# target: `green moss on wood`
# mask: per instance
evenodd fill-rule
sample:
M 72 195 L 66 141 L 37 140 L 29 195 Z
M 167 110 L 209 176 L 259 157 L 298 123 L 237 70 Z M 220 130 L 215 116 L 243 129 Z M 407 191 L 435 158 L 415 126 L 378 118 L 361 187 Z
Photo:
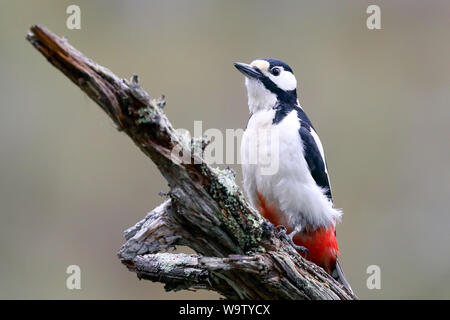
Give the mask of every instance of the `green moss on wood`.
M 138 114 L 139 118 L 137 119 L 137 123 L 140 124 L 151 123 L 155 121 L 156 111 L 156 109 L 152 107 L 146 107 L 138 110 Z
M 209 168 L 206 164 L 202 164 L 202 173 L 205 175 L 212 173 L 210 179 L 211 183 L 207 188 L 208 192 L 229 215 L 221 215 L 219 218 L 229 232 L 238 242 L 241 247 L 246 251 L 254 250 L 255 251 L 263 251 L 264 249 L 259 246 L 262 236 L 262 230 L 260 227 L 263 222 L 262 217 L 256 215 L 245 206 L 245 200 L 239 188 L 235 182 L 235 175 L 233 171 L 228 168 L 224 170 L 217 168 Z

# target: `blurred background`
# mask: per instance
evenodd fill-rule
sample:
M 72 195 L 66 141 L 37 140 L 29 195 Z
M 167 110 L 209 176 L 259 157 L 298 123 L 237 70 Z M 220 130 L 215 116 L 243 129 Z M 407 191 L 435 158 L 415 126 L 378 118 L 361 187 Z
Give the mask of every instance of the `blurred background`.
M 131 226 L 162 201 L 157 192 L 167 189 L 167 184 L 155 167 L 91 100 L 42 57 L 25 39 L 29 25 L 40 23 L 66 38 L 79 50 L 125 79 L 139 73 L 142 86 L 154 97 L 165 94 L 168 100 L 165 111 L 175 127 L 192 130 L 195 120 L 203 120 L 203 128 L 244 128 L 248 119 L 248 108 L 243 76 L 233 68 L 233 61 L 249 62 L 258 57 L 277 57 L 291 65 L 299 82 L 299 100 L 312 119 L 325 147 L 336 206 L 344 210 L 343 222 L 337 230 L 344 270 L 356 293 L 363 299 L 383 299 L 450 298 L 449 206 L 450 184 L 450 40 L 450 1 L 405 1 L 166 1 L 10 1 L 0 0 L 0 298 L 83 299 L 140 299 L 219 298 L 217 294 L 205 291 L 165 293 L 162 284 L 140 281 L 119 262 L 115 254 L 124 242 L 122 231 Z M 75 3 L 81 7 L 81 30 L 66 29 L 66 7 Z M 81 267 L 81 290 L 67 290 L 66 285 L 66 267 L 73 264 Z M 367 30 L 368 4 L 378 4 L 381 8 L 381 30 Z M 369 290 L 366 284 L 370 264 L 381 268 L 381 290 Z M 233 165 L 240 183 L 240 165 Z

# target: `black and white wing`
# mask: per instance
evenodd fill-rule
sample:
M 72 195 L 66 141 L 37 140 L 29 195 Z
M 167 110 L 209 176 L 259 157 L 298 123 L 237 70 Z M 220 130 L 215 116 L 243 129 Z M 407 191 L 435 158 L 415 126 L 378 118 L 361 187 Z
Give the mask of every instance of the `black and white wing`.
M 304 151 L 304 156 L 308 165 L 311 174 L 317 185 L 324 189 L 324 192 L 330 201 L 332 201 L 332 196 L 330 184 L 328 175 L 326 165 L 323 149 L 321 142 L 317 134 L 314 130 L 307 122 L 301 121 L 301 126 L 299 130 L 299 133 L 303 143 Z

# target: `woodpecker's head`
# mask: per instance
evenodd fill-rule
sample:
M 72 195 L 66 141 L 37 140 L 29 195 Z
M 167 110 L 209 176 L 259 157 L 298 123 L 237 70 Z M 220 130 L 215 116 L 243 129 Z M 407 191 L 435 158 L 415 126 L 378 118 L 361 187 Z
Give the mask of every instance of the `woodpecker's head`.
M 287 64 L 279 60 L 268 58 L 254 60 L 251 64 L 237 63 L 233 64 L 239 71 L 245 75 L 245 81 L 248 93 L 248 102 L 250 110 L 253 113 L 260 110 L 272 108 L 277 104 L 288 104 L 290 105 L 297 104 L 297 96 L 296 92 L 297 82 L 292 70 Z

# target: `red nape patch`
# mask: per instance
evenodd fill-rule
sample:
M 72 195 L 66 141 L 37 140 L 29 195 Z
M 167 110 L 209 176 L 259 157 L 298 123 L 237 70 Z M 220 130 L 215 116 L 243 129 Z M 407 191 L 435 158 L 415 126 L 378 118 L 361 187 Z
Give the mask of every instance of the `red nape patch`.
M 311 261 L 322 267 L 330 274 L 334 269 L 336 264 L 336 258 L 339 253 L 338 246 L 335 235 L 335 228 L 333 227 L 328 229 L 319 228 L 311 232 L 303 232 L 294 236 L 293 240 L 296 245 L 303 246 L 307 248 L 309 252 L 306 259 Z

